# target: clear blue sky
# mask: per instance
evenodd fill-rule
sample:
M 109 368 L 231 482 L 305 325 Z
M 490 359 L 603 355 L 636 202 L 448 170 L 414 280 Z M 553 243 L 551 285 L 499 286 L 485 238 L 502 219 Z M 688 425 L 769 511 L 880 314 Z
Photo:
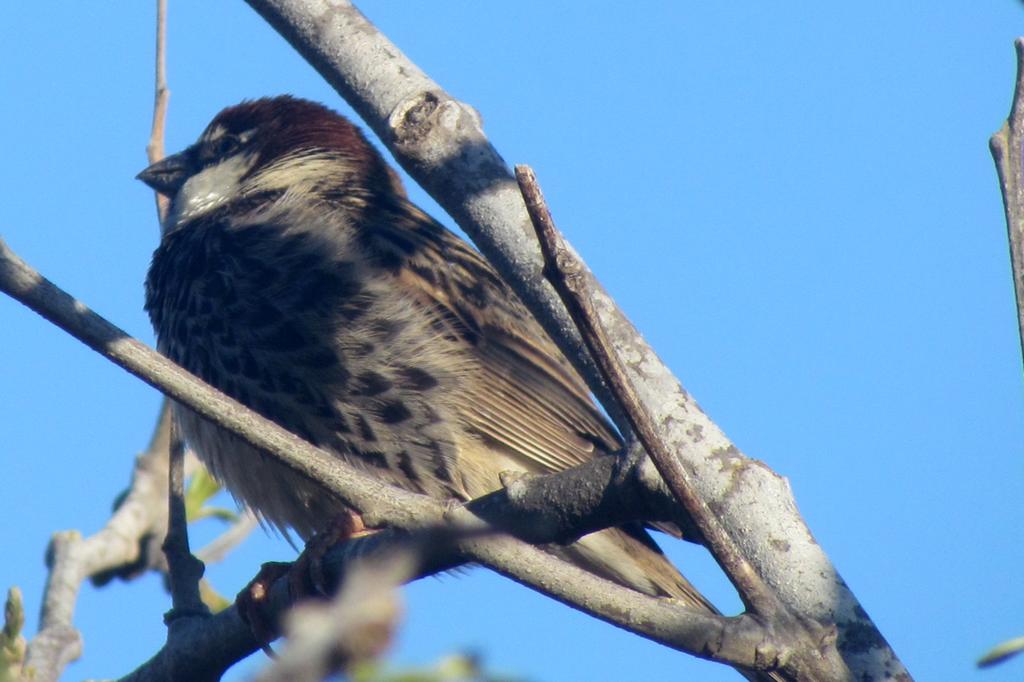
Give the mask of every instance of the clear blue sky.
M 1024 633 L 1021 596 L 1024 391 L 1002 209 L 986 141 L 1006 117 L 1014 74 L 1012 39 L 1024 31 L 1024 7 L 1009 0 L 991 2 L 869 3 L 604 3 L 362 3 L 363 11 L 446 89 L 480 109 L 490 137 L 508 162 L 534 165 L 561 228 L 686 386 L 742 449 L 788 477 L 810 528 L 910 670 L 921 680 L 1020 680 L 1024 659 L 990 671 L 973 671 L 973 660 L 995 642 Z M 144 166 L 152 97 L 152 3 L 0 3 L 1 145 L 0 236 L 46 275 L 130 332 L 152 343 L 141 286 L 158 235 L 151 194 L 132 177 Z M 155 392 L 8 299 L 0 297 L 0 434 L 4 505 L 2 586 L 20 584 L 33 614 L 39 606 L 46 539 L 56 529 L 97 530 L 127 478 L 132 456 L 144 447 L 160 400 Z M 392 660 L 423 664 L 458 648 L 480 651 L 492 668 L 541 680 L 736 679 L 732 674 L 589 620 L 484 571 L 423 581 L 406 590 L 408 617 Z M 171 2 L 169 150 L 190 143 L 215 112 L 243 98 L 287 92 L 347 107 L 243 2 Z M 84 590 L 76 620 L 85 633 L 85 654 L 69 678 L 123 675 L 160 646 L 167 599 L 151 576 L 136 583 Z M 232 595 L 264 560 L 292 558 L 289 546 L 260 534 L 210 576 L 221 590 Z M 727 609 L 739 603 L 702 551 L 672 543 L 667 548 L 699 586 Z M 445 222 L 452 223 L 415 188 L 414 198 Z

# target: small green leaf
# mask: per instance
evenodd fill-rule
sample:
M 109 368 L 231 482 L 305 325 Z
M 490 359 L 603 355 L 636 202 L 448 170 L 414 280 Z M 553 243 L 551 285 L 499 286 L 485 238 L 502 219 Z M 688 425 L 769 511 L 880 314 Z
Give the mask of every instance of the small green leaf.
M 201 600 L 210 610 L 214 614 L 218 613 L 231 605 L 233 602 L 223 596 L 215 590 L 207 579 L 203 578 L 199 584 Z
M 207 501 L 219 492 L 220 486 L 205 469 L 199 469 L 190 479 L 185 494 L 186 516 L 189 521 L 195 520 L 199 511 Z
M 207 518 L 216 518 L 231 524 L 240 518 L 236 512 L 222 508 L 216 507 L 202 507 L 195 512 L 190 518 L 190 522 L 198 521 Z
M 988 667 L 1002 662 L 1024 651 L 1024 637 L 1018 637 L 1002 643 L 998 645 L 982 656 L 977 663 L 978 667 Z
M 433 665 L 419 668 L 388 669 L 387 665 L 374 661 L 361 662 L 348 671 L 352 682 L 522 682 L 522 678 L 488 673 L 481 668 L 479 657 L 471 654 L 454 654 L 443 658 Z

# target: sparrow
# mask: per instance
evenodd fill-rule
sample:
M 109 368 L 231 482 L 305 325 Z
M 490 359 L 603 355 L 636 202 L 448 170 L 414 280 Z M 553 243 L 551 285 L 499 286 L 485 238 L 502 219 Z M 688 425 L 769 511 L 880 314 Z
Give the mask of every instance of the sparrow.
M 479 253 L 409 201 L 397 175 L 353 123 L 324 106 L 287 95 L 241 102 L 220 112 L 192 146 L 145 169 L 138 178 L 171 201 L 146 281 L 146 305 L 162 353 L 224 393 L 344 461 L 393 485 L 446 500 L 467 501 L 498 489 L 502 472 L 551 473 L 621 449 L 620 438 L 597 408 L 581 378 L 513 292 Z M 307 540 L 350 511 L 328 491 L 179 405 L 175 415 L 186 441 L 218 480 L 269 525 Z M 638 524 L 597 531 L 568 546 L 546 549 L 592 573 L 650 595 L 675 598 L 700 609 L 718 613 L 666 558 L 644 528 Z

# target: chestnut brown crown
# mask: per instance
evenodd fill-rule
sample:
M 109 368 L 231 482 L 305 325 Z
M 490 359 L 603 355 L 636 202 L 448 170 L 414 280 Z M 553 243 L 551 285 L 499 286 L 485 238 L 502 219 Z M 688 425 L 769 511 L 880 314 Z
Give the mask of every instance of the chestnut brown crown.
M 357 127 L 341 115 L 318 103 L 287 95 L 245 101 L 222 110 L 212 121 L 193 145 L 146 168 L 136 177 L 157 191 L 173 200 L 192 179 L 214 169 L 207 184 L 220 188 L 237 186 L 243 195 L 248 184 L 257 189 L 266 189 L 266 183 L 253 182 L 262 174 L 286 167 L 291 171 L 300 170 L 305 166 L 290 161 L 304 161 L 319 156 L 345 170 L 331 179 L 356 191 L 363 189 L 402 192 L 400 185 L 381 156 Z M 205 190 L 195 188 L 191 194 L 203 194 Z

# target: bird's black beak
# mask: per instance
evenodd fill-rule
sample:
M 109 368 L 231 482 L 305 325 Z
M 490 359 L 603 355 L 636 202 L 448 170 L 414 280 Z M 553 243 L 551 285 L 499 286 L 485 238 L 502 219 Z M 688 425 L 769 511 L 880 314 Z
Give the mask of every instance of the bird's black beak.
M 168 197 L 172 198 L 192 173 L 191 154 L 188 150 L 165 158 L 151 165 L 135 176 L 154 190 Z

